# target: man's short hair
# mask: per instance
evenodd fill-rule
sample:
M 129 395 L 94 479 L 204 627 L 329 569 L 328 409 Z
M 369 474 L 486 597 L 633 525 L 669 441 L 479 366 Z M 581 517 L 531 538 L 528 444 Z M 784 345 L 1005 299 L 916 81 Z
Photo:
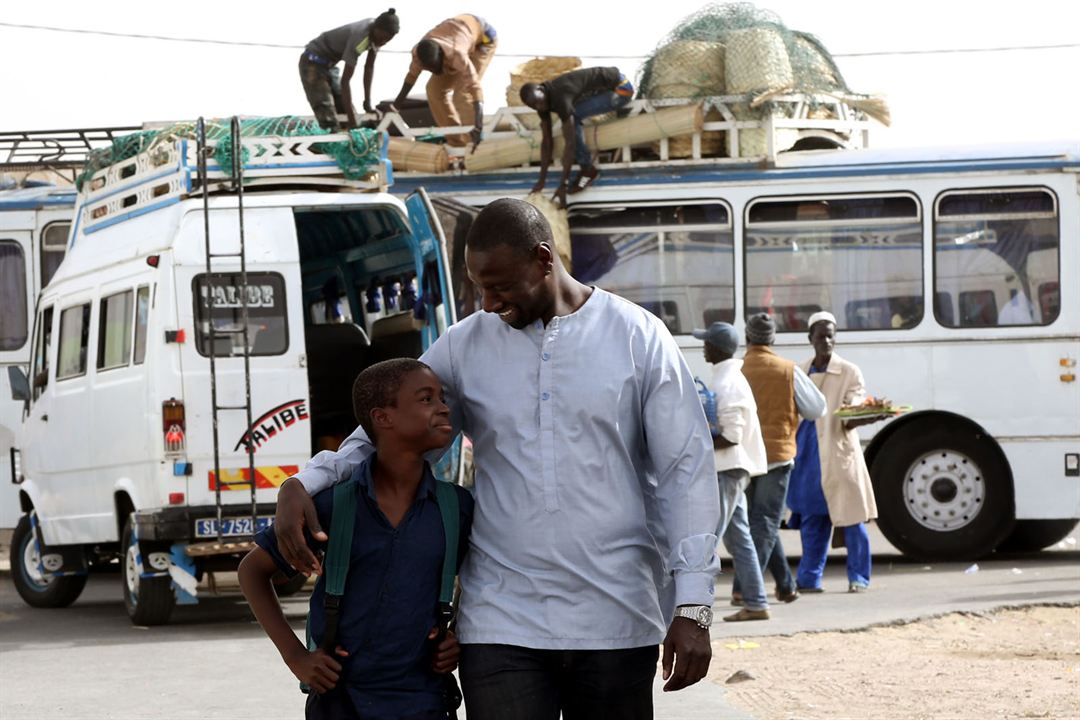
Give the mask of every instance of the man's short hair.
M 534 94 L 539 85 L 536 83 L 530 82 L 524 84 L 519 91 L 519 96 L 524 105 L 531 106 L 530 103 L 533 99 Z
M 425 38 L 418 42 L 416 48 L 417 57 L 421 63 L 425 67 L 438 64 L 443 54 L 442 49 L 437 42 L 429 38 Z
M 399 32 L 400 26 L 400 22 L 398 17 L 394 8 L 391 8 L 377 16 L 374 22 L 374 27 L 390 35 L 395 35 Z
M 507 246 L 523 254 L 528 254 L 543 242 L 554 248 L 554 240 L 550 225 L 542 213 L 533 205 L 521 200 L 509 198 L 501 198 L 484 207 L 474 220 L 469 230 L 465 245 L 471 250 L 485 252 L 500 246 Z
M 376 440 L 371 418 L 371 411 L 376 408 L 396 406 L 397 395 L 404 379 L 407 375 L 418 370 L 430 368 L 424 363 L 412 358 L 396 358 L 374 364 L 363 370 L 355 380 L 352 391 L 353 407 L 356 418 L 371 440 Z

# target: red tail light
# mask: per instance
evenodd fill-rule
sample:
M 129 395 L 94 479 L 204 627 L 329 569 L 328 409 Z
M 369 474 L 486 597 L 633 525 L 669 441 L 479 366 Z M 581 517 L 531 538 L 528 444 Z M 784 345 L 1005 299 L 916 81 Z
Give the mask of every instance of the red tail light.
M 169 504 L 174 505 L 179 505 L 184 503 L 185 499 L 184 493 L 169 493 L 168 498 Z
M 182 452 L 185 447 L 186 436 L 185 413 L 183 403 L 173 398 L 162 403 L 162 412 L 165 452 Z

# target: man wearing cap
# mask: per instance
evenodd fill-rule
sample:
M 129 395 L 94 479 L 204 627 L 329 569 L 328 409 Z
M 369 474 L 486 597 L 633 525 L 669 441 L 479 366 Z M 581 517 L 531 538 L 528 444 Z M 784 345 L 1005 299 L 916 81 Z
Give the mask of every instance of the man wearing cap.
M 344 128 L 358 127 L 356 112 L 352 102 L 351 81 L 360 54 L 367 52 L 364 73 L 364 112 L 373 113 L 370 98 L 375 57 L 378 49 L 392 39 L 399 31 L 399 19 L 392 7 L 374 19 L 368 18 L 324 32 L 307 44 L 299 62 L 299 71 L 307 99 L 321 128 L 332 131 L 338 129 L 338 113 L 348 116 Z M 340 75 L 336 66 L 341 61 L 345 62 L 344 75 Z
M 762 571 L 768 566 L 777 583 L 776 592 L 777 600 L 790 603 L 799 597 L 779 537 L 779 530 L 790 475 L 796 454 L 795 438 L 800 416 L 812 420 L 823 417 L 827 410 L 826 398 L 796 364 L 777 355 L 771 347 L 775 340 L 775 322 L 767 313 L 758 313 L 748 318 L 746 329 L 747 350 L 744 356 L 742 370 L 753 392 L 765 445 L 768 466 L 766 474 L 753 480 L 747 492 L 749 525 Z M 741 586 L 736 575 L 733 602 L 742 602 Z
M 757 554 L 748 524 L 746 492 L 751 477 L 766 474 L 766 452 L 757 415 L 757 409 L 750 386 L 741 372 L 742 361 L 734 358 L 739 342 L 737 330 L 729 323 L 715 322 L 706 329 L 693 331 L 694 337 L 704 340 L 704 356 L 706 361 L 714 365 L 713 376 L 709 387 L 716 397 L 716 428 L 713 441 L 721 504 L 721 515 L 717 533 L 733 558 L 735 573 L 741 584 L 745 606 L 735 613 L 724 617 L 729 622 L 769 619 L 768 602 Z
M 872 485 L 855 427 L 883 420 L 882 416 L 842 419 L 832 414 L 816 421 L 804 420 L 797 430 L 797 455 L 789 486 L 788 504 L 792 511 L 790 526 L 799 529 L 803 551 L 797 574 L 799 589 L 819 591 L 834 524 L 843 529 L 847 557 L 848 591 L 857 592 L 868 590 L 871 570 L 871 555 L 865 522 L 878 516 Z M 866 396 L 863 376 L 858 367 L 835 354 L 836 320 L 831 313 L 822 310 L 809 317 L 809 340 L 815 351 L 814 357 L 800 365 L 824 395 L 830 409 L 861 404 Z

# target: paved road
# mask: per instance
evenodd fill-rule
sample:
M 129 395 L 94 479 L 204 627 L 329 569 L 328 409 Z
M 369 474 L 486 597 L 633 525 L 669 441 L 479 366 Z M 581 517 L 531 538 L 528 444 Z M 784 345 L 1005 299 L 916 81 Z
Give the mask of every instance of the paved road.
M 157 628 L 133 628 L 126 619 L 119 592 L 119 574 L 93 575 L 82 597 L 66 610 L 35 610 L 22 604 L 6 575 L 0 574 L 0 716 L 6 720 L 130 718 L 190 718 L 227 717 L 231 720 L 266 720 L 302 717 L 303 700 L 293 680 L 251 617 L 241 598 L 234 594 L 207 598 L 199 606 L 178 608 L 170 625 Z M 772 621 L 714 625 L 713 638 L 722 643 L 752 636 L 832 629 L 847 629 L 958 610 L 987 610 L 995 607 L 1043 603 L 1080 603 L 1080 551 L 1061 550 L 1026 556 L 997 558 L 979 563 L 979 572 L 965 573 L 966 565 L 910 563 L 890 554 L 876 556 L 873 591 L 864 595 L 848 595 L 841 556 L 829 563 L 825 584 L 829 592 L 775 608 Z M 684 720 L 745 720 L 747 716 L 724 704 L 722 683 L 706 682 L 677 694 L 657 694 L 657 717 Z M 286 601 L 286 610 L 298 632 L 302 632 L 306 596 Z M 718 586 L 717 614 L 727 614 L 728 574 Z

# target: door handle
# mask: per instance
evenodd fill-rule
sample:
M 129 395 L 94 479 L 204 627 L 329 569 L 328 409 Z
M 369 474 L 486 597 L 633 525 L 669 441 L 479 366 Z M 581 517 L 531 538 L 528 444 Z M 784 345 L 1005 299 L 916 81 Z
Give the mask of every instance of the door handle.
M 40 418 L 41 421 L 46 422 L 48 421 L 48 414 L 43 414 Z

